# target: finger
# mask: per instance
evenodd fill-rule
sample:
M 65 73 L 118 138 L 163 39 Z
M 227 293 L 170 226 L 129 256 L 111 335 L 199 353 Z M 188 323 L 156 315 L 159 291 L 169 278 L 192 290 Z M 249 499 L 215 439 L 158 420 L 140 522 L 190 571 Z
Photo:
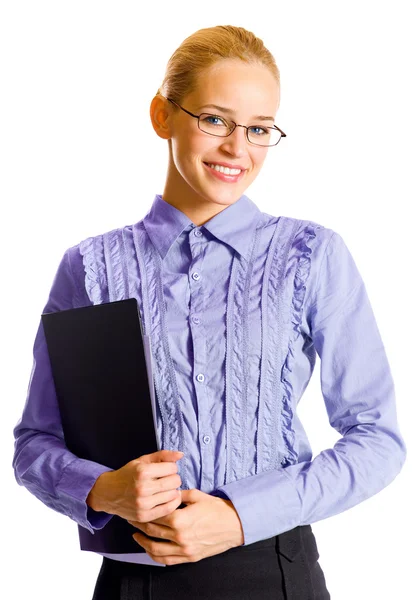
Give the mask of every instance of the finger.
M 141 462 L 150 463 L 158 463 L 167 461 L 167 462 L 179 460 L 184 456 L 184 453 L 180 451 L 170 450 L 161 450 L 154 453 L 149 454 L 141 456 L 137 460 Z
M 138 534 L 134 534 L 135 541 L 144 548 L 146 552 L 150 557 L 154 561 L 168 566 L 177 564 L 193 562 L 200 560 L 204 556 L 200 555 L 195 555 L 184 554 L 183 548 L 171 542 L 158 542 L 150 540 L 143 535 Z
M 144 525 L 146 525 L 146 523 L 141 522 L 133 520 L 127 520 L 128 524 L 129 524 L 134 527 L 143 531 L 144 531 Z
M 157 504 L 163 501 L 169 500 L 176 496 L 177 493 L 182 491 L 178 489 L 182 483 L 180 476 L 176 474 L 166 478 L 162 478 L 154 480 L 137 480 L 135 483 L 135 489 L 137 497 L 144 499 L 152 498 L 154 496 L 161 494 L 170 492 L 171 494 L 166 500 L 158 499 L 153 505 Z M 152 507 L 146 502 L 146 508 Z
M 129 524 L 136 528 L 140 531 L 151 537 L 156 538 L 163 540 L 173 541 L 173 532 L 171 528 L 162 525 L 151 523 L 153 522 L 144 523 L 133 521 L 128 521 Z
M 148 456 L 151 456 L 154 462 L 159 462 L 166 461 L 177 460 L 181 459 L 184 455 L 185 454 L 181 451 L 175 450 L 161 450 Z
M 145 520 L 141 518 L 140 521 L 145 522 L 153 521 L 162 517 L 166 517 L 175 511 L 181 503 L 181 495 L 178 491 L 178 496 L 167 502 L 157 505 L 152 508 L 151 507 L 145 508 L 140 508 L 146 511 L 146 515 Z M 171 492 L 165 492 L 166 495 L 173 493 Z M 149 498 L 155 498 L 153 496 Z
M 144 479 L 150 479 L 161 478 L 172 475 L 178 473 L 178 465 L 174 462 L 161 462 L 159 463 L 137 463 L 137 474 L 139 478 Z
M 201 492 L 195 488 L 188 490 L 181 490 L 182 500 L 182 502 L 184 502 L 188 504 L 192 504 L 203 500 L 208 495 L 202 492 Z
M 177 488 L 180 488 L 182 484 L 181 478 L 179 474 L 172 475 L 154 480 L 149 485 L 154 488 L 154 493 L 156 494 L 164 492 L 173 490 L 182 492 Z
M 194 562 L 194 559 L 190 561 L 188 557 L 181 556 L 177 555 L 170 555 L 161 557 L 153 555 L 148 552 L 146 553 L 156 562 L 168 566 L 191 562 Z
M 145 482 L 145 488 L 152 494 L 160 493 L 167 491 L 176 490 L 182 485 L 182 481 L 180 475 L 176 474 L 175 474 L 155 479 Z
M 138 532 L 133 534 L 134 540 L 148 552 L 155 556 L 159 557 L 170 556 L 184 556 L 182 547 L 171 541 L 158 541 L 150 539 L 142 533 Z
M 181 501 L 188 505 L 191 504 L 195 504 L 195 502 L 199 501 L 201 498 L 196 499 L 194 493 L 193 495 L 193 490 L 180 490 L 181 492 Z
M 178 500 L 182 496 L 179 490 L 174 489 L 172 490 L 168 490 L 164 492 L 156 493 L 145 495 L 141 493 L 137 504 L 140 510 L 146 510 L 148 511 L 160 505 L 168 504 L 169 502 Z
M 160 564 L 167 565 L 165 566 L 170 566 L 178 564 L 190 562 L 188 558 L 186 557 L 175 555 L 174 556 L 170 555 L 162 557 L 156 556 L 147 551 L 147 553 L 150 557 L 151 559 Z
M 191 562 L 195 562 L 194 560 L 192 561 L 188 561 L 190 560 L 186 557 L 178 556 L 168 556 L 160 558 L 154 557 L 153 561 L 154 560 L 155 560 L 161 564 L 165 564 L 166 566 L 170 566 Z

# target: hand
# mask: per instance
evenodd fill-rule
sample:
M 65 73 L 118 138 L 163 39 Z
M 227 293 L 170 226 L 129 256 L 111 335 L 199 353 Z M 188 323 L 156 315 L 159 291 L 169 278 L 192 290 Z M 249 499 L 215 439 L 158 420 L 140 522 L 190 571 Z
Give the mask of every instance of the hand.
M 176 463 L 184 454 L 178 451 L 162 450 L 151 454 L 145 455 L 131 461 L 119 469 L 102 473 L 97 479 L 85 502 L 95 510 L 117 515 L 127 520 L 130 519 L 139 521 L 144 523 L 172 513 L 181 503 L 181 492 L 177 489 L 181 484 L 181 479 L 177 472 L 178 468 Z
M 142 531 L 132 536 L 138 544 L 143 547 L 154 561 L 167 565 L 173 565 L 186 562 L 196 562 L 206 557 L 215 555 L 244 544 L 244 537 L 240 519 L 231 501 L 215 497 L 195 489 L 181 491 L 181 499 L 187 506 L 168 515 L 146 523 L 130 520 L 129 523 Z M 151 540 L 146 535 L 164 540 L 163 541 Z

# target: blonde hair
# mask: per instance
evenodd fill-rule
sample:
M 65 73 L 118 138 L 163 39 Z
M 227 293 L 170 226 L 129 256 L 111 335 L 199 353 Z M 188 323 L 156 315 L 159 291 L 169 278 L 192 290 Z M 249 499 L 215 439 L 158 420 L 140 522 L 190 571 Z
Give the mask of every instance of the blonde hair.
M 157 92 L 165 97 L 169 97 L 180 103 L 188 93 L 189 94 L 196 89 L 198 78 L 201 73 L 222 59 L 238 59 L 248 64 L 262 65 L 268 68 L 280 86 L 280 73 L 273 56 L 265 46 L 262 40 L 249 31 L 243 28 L 229 25 L 225 26 L 220 25 L 212 27 L 200 29 L 185 39 L 168 61 L 163 82 Z

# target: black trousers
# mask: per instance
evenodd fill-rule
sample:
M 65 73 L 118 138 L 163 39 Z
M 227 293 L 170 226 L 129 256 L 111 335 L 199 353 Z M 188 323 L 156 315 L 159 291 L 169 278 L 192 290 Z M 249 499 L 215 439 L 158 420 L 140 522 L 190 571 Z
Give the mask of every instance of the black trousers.
M 92 600 L 273 600 L 330 600 L 330 595 L 327 589 L 323 572 L 318 562 L 319 554 L 315 538 L 310 525 L 304 525 L 283 533 L 277 536 L 242 547 L 233 548 L 223 553 L 194 562 L 160 567 L 115 561 L 104 557 L 95 588 Z

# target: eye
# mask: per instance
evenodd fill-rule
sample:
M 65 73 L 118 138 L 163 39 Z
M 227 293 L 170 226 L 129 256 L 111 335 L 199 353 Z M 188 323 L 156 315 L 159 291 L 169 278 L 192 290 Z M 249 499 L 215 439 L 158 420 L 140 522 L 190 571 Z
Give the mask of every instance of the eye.
M 254 135 L 261 136 L 265 135 L 269 135 L 270 131 L 269 128 L 265 128 L 257 126 L 251 126 L 250 128 L 249 126 L 249 131 Z
M 226 121 L 222 118 L 216 115 L 207 115 L 209 116 L 205 116 L 202 120 L 205 122 L 206 122 L 211 125 L 222 125 L 227 126 L 227 125 Z M 216 122 L 219 121 L 219 123 Z

